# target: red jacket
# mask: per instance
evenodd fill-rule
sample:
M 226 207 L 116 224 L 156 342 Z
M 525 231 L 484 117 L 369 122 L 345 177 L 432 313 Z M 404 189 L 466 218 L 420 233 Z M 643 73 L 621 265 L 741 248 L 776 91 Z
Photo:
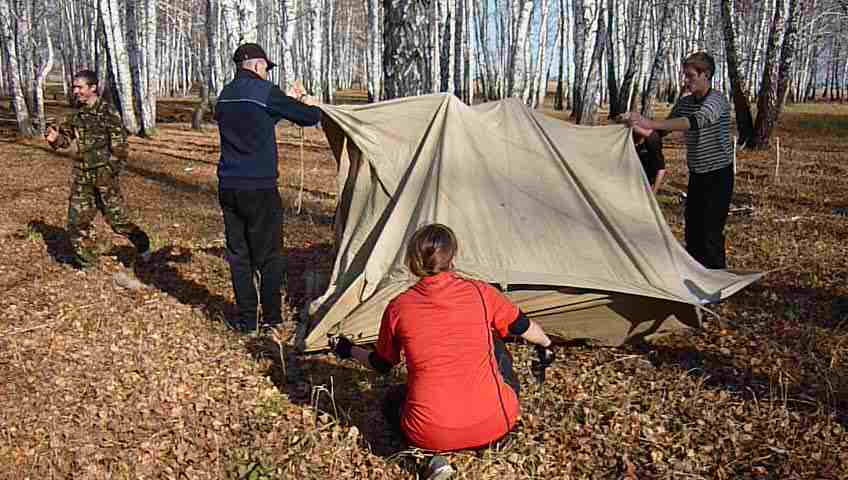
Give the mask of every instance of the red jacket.
M 483 282 L 467 280 L 451 272 L 445 272 L 434 276 L 426 277 L 390 302 L 383 315 L 376 353 L 393 365 L 400 363 L 402 353 L 406 360 L 408 375 L 408 391 L 400 424 L 413 445 L 430 450 L 445 451 L 480 447 L 498 439 L 513 427 L 519 412 L 519 403 L 514 391 L 503 380 L 494 358 L 491 331 L 502 337 L 508 336 L 508 328 L 520 311 L 494 288 Z

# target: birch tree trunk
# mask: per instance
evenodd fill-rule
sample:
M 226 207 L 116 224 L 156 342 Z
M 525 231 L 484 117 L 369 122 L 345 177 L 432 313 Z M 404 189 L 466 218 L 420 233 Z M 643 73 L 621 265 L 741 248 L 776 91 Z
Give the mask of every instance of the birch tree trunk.
M 431 57 L 430 61 L 431 77 L 431 92 L 435 93 L 442 90 L 442 73 L 441 69 L 442 59 L 441 35 L 442 29 L 441 25 L 443 21 L 441 16 L 444 6 L 445 0 L 431 0 L 431 6 L 429 11 L 430 33 L 430 41 Z
M 722 0 L 722 17 L 726 59 L 731 88 L 731 96 L 735 107 L 738 136 L 738 142 L 743 145 L 749 143 L 753 134 L 753 120 L 748 97 L 747 87 L 740 71 L 736 45 L 735 30 L 733 23 L 733 0 Z
M 224 85 L 221 67 L 221 57 L 218 49 L 220 26 L 220 13 L 218 0 L 206 0 L 206 14 L 205 26 L 206 50 L 202 56 L 203 76 L 201 83 L 201 101 L 195 109 L 192 116 L 192 128 L 198 130 L 202 128 L 205 114 L 212 107 Z
M 761 41 L 768 26 L 769 10 L 776 0 L 762 0 L 760 4 L 759 16 L 756 18 L 755 31 L 751 32 L 753 37 L 751 44 L 753 48 L 749 56 L 749 68 L 747 74 L 748 78 L 747 85 L 749 85 L 751 90 L 749 93 L 750 102 L 755 99 L 751 96 L 756 90 L 756 86 L 760 84 L 761 80 L 763 56 L 761 45 Z
M 465 103 L 469 105 L 473 104 L 475 95 L 474 82 L 472 78 L 471 63 L 472 51 L 473 45 L 471 41 L 473 25 L 471 17 L 472 3 L 475 0 L 463 0 L 463 28 L 464 32 L 463 39 L 463 89 L 465 93 Z M 479 79 L 480 72 L 478 68 L 477 73 Z
M 573 0 L 573 16 L 574 20 L 573 37 L 574 46 L 573 63 L 572 102 L 572 111 L 571 118 L 576 119 L 581 117 L 583 93 L 587 76 L 585 70 L 587 44 L 588 24 L 592 21 L 586 17 L 590 7 L 589 0 Z
M 311 55 L 309 61 L 309 71 L 307 88 L 312 94 L 318 98 L 323 98 L 324 94 L 324 89 L 321 80 L 322 54 L 323 50 L 322 19 L 324 13 L 322 7 L 321 0 L 311 0 L 309 4 L 310 8 L 309 17 L 311 21 L 310 24 Z
M 150 85 L 150 79 L 157 77 L 151 74 L 150 70 L 155 64 L 155 56 L 153 65 L 149 64 L 151 50 L 155 55 L 156 21 L 156 0 L 127 0 L 127 34 L 133 90 L 136 110 L 140 113 L 140 135 L 149 138 L 155 135 L 156 122 L 155 115 L 156 90 Z M 152 12 L 153 18 L 149 18 Z
M 145 113 L 142 113 L 143 128 L 146 128 L 155 129 L 156 125 L 157 105 L 157 94 L 159 90 L 159 72 L 157 68 L 156 56 L 158 17 L 158 0 L 146 0 L 144 3 L 144 21 L 142 25 L 142 41 L 145 50 L 143 56 L 145 61 L 146 75 L 147 98 L 145 99 L 148 121 L 145 123 L 144 119 Z
M 384 87 L 386 99 L 424 94 L 427 69 L 425 51 L 427 44 L 427 4 L 425 0 L 385 0 L 385 25 L 384 40 L 385 46 L 383 67 L 385 79 Z
M 485 100 L 490 100 L 495 97 L 494 80 L 494 67 L 489 42 L 488 18 L 489 18 L 488 0 L 473 0 L 475 7 L 475 12 L 473 16 L 477 21 L 478 41 L 479 51 L 482 61 L 481 70 L 478 76 L 482 82 L 482 87 L 483 95 Z
M 466 101 L 463 85 L 464 71 L 463 72 L 464 63 L 463 65 L 464 53 L 463 48 L 464 44 L 463 39 L 466 33 L 463 27 L 464 21 L 464 0 L 453 0 L 454 7 L 452 21 L 452 44 L 453 52 L 452 85 L 453 91 L 461 100 Z
M 771 129 L 770 120 L 771 110 L 777 107 L 777 73 L 778 61 L 782 45 L 782 40 L 785 23 L 784 0 L 776 0 L 769 36 L 762 81 L 758 97 L 757 114 L 754 124 L 754 130 L 749 147 L 760 149 L 767 148 Z
M 37 116 L 38 124 L 38 128 L 37 133 L 43 135 L 46 131 L 45 100 L 45 94 L 44 89 L 47 77 L 53 67 L 54 59 L 54 54 L 52 41 L 49 28 L 48 27 L 46 17 L 42 17 L 42 23 L 43 31 L 46 47 L 46 56 L 43 64 L 39 70 L 35 80 L 34 91 L 34 100 L 35 105 L 34 110 Z
M 513 96 L 518 92 L 523 92 L 525 83 L 528 81 L 526 69 L 527 55 L 527 37 L 529 30 L 531 17 L 531 13 L 533 6 L 533 0 L 524 0 L 520 11 L 520 15 L 517 20 L 517 25 L 516 34 L 510 47 L 511 55 L 507 72 L 507 91 L 506 96 Z
M 379 70 L 382 68 L 379 56 L 379 0 L 367 0 L 367 43 L 366 47 L 367 51 L 367 78 L 369 103 L 380 99 L 379 76 Z
M 232 75 L 236 68 L 232 58 L 241 41 L 241 33 L 239 27 L 238 9 L 236 4 L 237 0 L 214 0 L 218 7 L 220 21 L 219 36 L 218 35 L 220 63 L 222 68 L 221 86 L 223 86 Z
M 109 69 L 119 104 L 119 108 L 125 128 L 132 134 L 137 134 L 140 129 L 136 118 L 133 104 L 132 83 L 129 67 L 129 60 L 122 27 L 119 5 L 117 0 L 99 0 L 100 17 L 104 27 Z
M 547 45 L 549 4 L 548 0 L 541 0 L 540 30 L 537 45 L 537 59 L 533 84 L 533 93 L 532 98 L 529 103 L 531 108 L 538 108 L 540 104 L 543 104 L 547 88 L 547 77 L 545 67 L 545 61 Z
M 608 45 L 607 52 L 607 83 L 609 98 L 609 115 L 611 118 L 625 112 L 619 111 L 620 102 L 618 97 L 620 96 L 618 81 L 616 75 L 616 70 L 615 47 L 614 38 L 616 30 L 615 25 L 617 6 L 615 0 L 607 0 L 607 41 Z
M 799 0 L 789 0 L 783 44 L 781 50 L 778 73 L 776 81 L 777 85 L 775 103 L 764 113 L 766 117 L 760 127 L 756 132 L 757 140 L 761 146 L 768 145 L 771 134 L 783 109 L 788 91 L 792 62 L 794 58 L 798 38 L 797 27 L 797 21 L 799 6 Z
M 659 36 L 658 47 L 654 59 L 646 87 L 643 92 L 642 99 L 641 114 L 644 116 L 652 116 L 653 110 L 653 102 L 657 94 L 658 88 L 660 83 L 659 79 L 669 42 L 669 38 L 671 31 L 669 23 L 672 10 L 671 6 L 673 2 L 670 0 L 665 0 L 663 7 L 663 11 L 659 25 Z
M 26 102 L 20 78 L 15 72 L 19 71 L 17 46 L 15 38 L 13 18 L 10 0 L 0 0 L 0 34 L 3 38 L 4 52 L 5 61 L 10 71 L 8 79 L 12 96 L 11 104 L 15 112 L 19 134 L 24 137 L 32 137 L 36 135 Z
M 564 79 L 566 60 L 566 53 L 567 33 L 566 29 L 567 9 L 567 4 L 565 0 L 559 0 L 559 6 L 558 29 L 561 42 L 559 46 L 558 71 L 556 92 L 554 100 L 554 110 L 561 111 L 565 109 L 564 94 L 567 88 L 564 84 Z
M 596 36 L 587 74 L 587 81 L 582 93 L 581 106 L 580 110 L 576 118 L 576 123 L 583 125 L 595 125 L 597 122 L 596 113 L 599 106 L 602 87 L 601 83 L 602 79 L 600 70 L 603 64 L 604 51 L 606 47 L 607 36 L 605 19 L 603 13 L 603 6 L 599 4 L 596 17 L 597 27 Z
M 288 89 L 296 79 L 294 68 L 295 64 L 295 50 L 294 45 L 296 0 L 280 0 L 282 27 L 282 53 L 280 69 L 281 73 L 280 83 L 284 90 L 288 92 Z
M 239 35 L 238 44 L 249 42 L 256 43 L 258 38 L 257 17 L 257 0 L 238 0 L 235 4 L 238 23 L 238 31 Z
M 634 8 L 629 14 L 631 28 L 629 38 L 630 46 L 627 53 L 627 65 L 622 78 L 622 82 L 618 99 L 618 103 L 614 109 L 611 103 L 610 107 L 610 115 L 623 113 L 629 111 L 631 94 L 634 89 L 634 79 L 640 66 L 643 62 L 643 41 L 645 33 L 642 27 L 644 21 L 645 13 L 641 10 Z

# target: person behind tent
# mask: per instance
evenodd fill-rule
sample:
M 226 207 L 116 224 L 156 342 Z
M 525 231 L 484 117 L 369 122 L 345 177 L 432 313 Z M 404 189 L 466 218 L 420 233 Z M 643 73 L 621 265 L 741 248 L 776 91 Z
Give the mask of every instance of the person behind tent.
M 653 120 L 644 118 L 637 112 L 628 113 L 627 121 L 630 125 L 653 130 L 672 131 L 684 131 L 687 145 L 687 161 L 689 177 L 685 215 L 685 236 L 686 248 L 690 255 L 705 267 L 711 269 L 726 269 L 725 235 L 724 231 L 734 187 L 734 174 L 732 165 L 731 114 L 730 104 L 725 95 L 710 86 L 715 70 L 715 60 L 706 52 L 697 52 L 688 56 L 683 63 L 685 85 L 691 94 L 679 98 L 667 120 Z
M 665 161 L 662 149 L 662 139 L 657 131 L 646 129 L 634 125 L 633 130 L 633 137 L 636 150 L 648 180 L 652 192 L 656 194 L 662 184 L 666 171 Z
M 405 357 L 409 383 L 392 388 L 384 400 L 383 411 L 393 428 L 401 431 L 413 446 L 436 451 L 450 451 L 483 447 L 496 441 L 512 429 L 518 416 L 520 385 L 513 371 L 511 358 L 502 339 L 511 335 L 519 336 L 536 345 L 541 363 L 550 364 L 554 357 L 549 338 L 538 324 L 530 320 L 495 288 L 484 282 L 467 279 L 454 272 L 454 259 L 459 245 L 453 231 L 445 225 L 431 224 L 416 230 L 408 246 L 405 263 L 420 280 L 389 303 L 383 314 L 375 352 L 356 346 L 343 336 L 337 339 L 333 351 L 341 358 L 354 358 L 367 367 L 386 374 Z

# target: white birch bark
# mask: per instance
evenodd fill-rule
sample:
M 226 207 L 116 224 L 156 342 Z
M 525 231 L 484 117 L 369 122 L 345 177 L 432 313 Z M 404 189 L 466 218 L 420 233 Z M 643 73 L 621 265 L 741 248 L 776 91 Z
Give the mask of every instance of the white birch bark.
M 297 5 L 296 0 L 282 0 L 280 3 L 281 10 L 282 32 L 282 53 L 280 69 L 281 73 L 280 84 L 286 92 L 296 78 L 294 66 L 295 66 L 295 49 L 294 44 L 295 26 L 295 17 Z
M 149 70 L 155 63 L 155 57 L 148 54 L 152 51 L 155 56 L 156 22 L 155 22 L 156 0 L 127 0 L 127 41 L 136 111 L 140 113 L 140 135 L 151 138 L 155 133 L 155 111 L 156 91 L 150 83 L 151 75 Z M 152 8 L 154 19 L 148 19 Z M 152 57 L 154 64 L 148 63 Z M 152 27 L 152 39 L 149 31 Z
M 238 44 L 249 42 L 257 43 L 257 36 L 258 32 L 257 23 L 257 0 L 238 0 L 235 5 L 238 23 L 239 40 Z
M 441 91 L 441 80 L 442 76 L 441 69 L 441 34 L 442 30 L 441 25 L 443 21 L 441 13 L 447 0 L 432 0 L 430 14 L 430 36 L 431 62 L 431 91 L 434 93 Z
M 464 75 L 463 78 L 464 90 L 466 97 L 465 102 L 470 105 L 474 103 L 475 90 L 474 85 L 476 83 L 475 78 L 479 78 L 479 71 L 476 72 L 476 77 L 472 72 L 472 58 L 477 58 L 477 54 L 473 50 L 474 45 L 471 40 L 473 35 L 472 6 L 474 0 L 463 0 L 463 28 L 464 32 L 463 39 L 463 47 L 464 51 L 463 64 Z
M 132 134 L 138 134 L 139 126 L 136 118 L 133 104 L 132 81 L 129 66 L 129 59 L 123 32 L 119 4 L 117 0 L 99 0 L 100 16 L 103 24 L 106 40 L 106 47 L 108 54 L 108 63 L 114 83 L 119 104 L 119 108 L 125 128 Z
M 586 0 L 572 0 L 573 33 L 573 76 L 574 80 L 571 84 L 573 109 L 572 112 L 572 118 L 576 118 L 579 114 L 581 107 L 580 103 L 583 97 L 583 91 L 585 75 L 584 68 L 586 53 L 586 45 L 587 41 L 586 28 L 587 21 L 586 14 L 587 7 Z
M 232 59 L 235 51 L 241 42 L 241 35 L 239 18 L 237 0 L 215 0 L 219 6 L 220 12 L 220 36 L 219 40 L 221 61 L 223 76 L 221 80 L 223 86 L 232 75 L 236 67 Z
M 445 46 L 447 65 L 447 91 L 456 95 L 456 84 L 455 77 L 457 73 L 457 54 L 455 46 L 456 38 L 457 34 L 456 29 L 456 12 L 457 0 L 447 0 L 447 11 L 445 17 L 446 22 L 445 27 L 446 32 L 443 39 Z
M 309 80 L 309 84 L 307 87 L 311 94 L 319 98 L 323 98 L 324 92 L 324 87 L 321 81 L 322 59 L 323 48 L 322 21 L 324 13 L 322 6 L 321 0 L 311 0 L 309 4 L 310 6 L 310 16 L 311 54 L 309 62 L 310 72 L 308 76 Z
M 589 125 L 593 125 L 597 123 L 596 113 L 599 106 L 602 93 L 602 87 L 603 75 L 602 75 L 604 51 L 606 47 L 607 36 L 606 31 L 606 22 L 603 14 L 604 8 L 600 3 L 596 5 L 596 14 L 593 22 L 595 25 L 595 37 L 593 43 L 593 50 L 589 61 L 589 66 L 587 70 L 587 80 L 583 92 L 583 96 L 580 102 L 581 107 L 576 119 L 577 124 Z
M 45 94 L 44 89 L 47 77 L 53 67 L 54 59 L 54 53 L 52 41 L 46 17 L 42 17 L 43 34 L 46 50 L 44 60 L 36 76 L 34 88 L 35 105 L 34 110 L 36 114 L 38 123 L 38 133 L 43 134 L 46 130 L 45 101 Z
M 379 0 L 367 0 L 367 38 L 366 42 L 367 58 L 366 62 L 367 68 L 367 88 L 370 101 L 376 101 L 380 99 L 379 81 L 382 65 L 379 58 Z
M 494 82 L 492 55 L 489 46 L 489 32 L 488 25 L 489 21 L 488 4 L 488 0 L 473 0 L 473 8 L 472 19 L 474 19 L 476 24 L 477 38 L 477 57 L 480 67 L 480 71 L 477 77 L 481 80 L 481 88 L 484 99 L 489 100 L 494 92 L 492 83 Z
M 537 46 L 537 58 L 533 90 L 534 94 L 532 99 L 528 99 L 531 108 L 536 108 L 544 104 L 544 100 L 547 88 L 547 74 L 545 60 L 548 43 L 548 22 L 549 4 L 548 0 L 541 0 L 540 25 L 540 31 Z
M 323 58 L 321 68 L 322 88 L 324 95 L 324 102 L 333 103 L 335 77 L 334 58 L 335 55 L 334 42 L 335 4 L 334 0 L 326 0 L 324 3 L 322 27 L 322 32 Z
M 525 84 L 528 80 L 526 71 L 528 34 L 530 26 L 531 14 L 533 6 L 533 0 L 524 0 L 521 5 L 520 14 L 517 20 L 517 26 L 515 35 L 511 47 L 510 45 L 511 56 L 507 72 L 508 79 L 506 96 L 513 96 L 517 94 L 523 94 Z
M 19 69 L 17 47 L 14 36 L 14 23 L 10 0 L 0 0 L 0 34 L 3 38 L 4 56 L 10 72 L 8 78 L 12 99 L 11 103 L 15 111 L 19 134 L 26 137 L 30 137 L 35 135 L 32 122 L 19 76 L 15 74 Z
M 146 70 L 147 97 L 145 100 L 146 106 L 149 111 L 146 114 L 149 120 L 145 125 L 151 125 L 154 129 L 156 124 L 157 104 L 156 100 L 159 89 L 159 74 L 156 60 L 158 20 L 158 8 L 159 4 L 158 0 L 146 0 L 144 3 L 144 22 L 142 23 L 141 36 L 144 47 L 144 58 Z

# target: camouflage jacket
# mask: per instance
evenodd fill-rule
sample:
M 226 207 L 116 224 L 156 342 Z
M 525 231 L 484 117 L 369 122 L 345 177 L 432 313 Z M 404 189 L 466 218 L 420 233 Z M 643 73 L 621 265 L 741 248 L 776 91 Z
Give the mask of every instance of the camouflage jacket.
M 120 117 L 109 103 L 99 98 L 94 105 L 84 105 L 76 112 L 68 116 L 58 128 L 59 135 L 55 142 L 50 144 L 55 149 L 61 149 L 68 148 L 73 140 L 76 140 L 79 154 L 77 167 L 84 170 L 96 168 L 108 165 L 119 168 L 123 167 L 128 156 L 128 150 L 127 133 Z

